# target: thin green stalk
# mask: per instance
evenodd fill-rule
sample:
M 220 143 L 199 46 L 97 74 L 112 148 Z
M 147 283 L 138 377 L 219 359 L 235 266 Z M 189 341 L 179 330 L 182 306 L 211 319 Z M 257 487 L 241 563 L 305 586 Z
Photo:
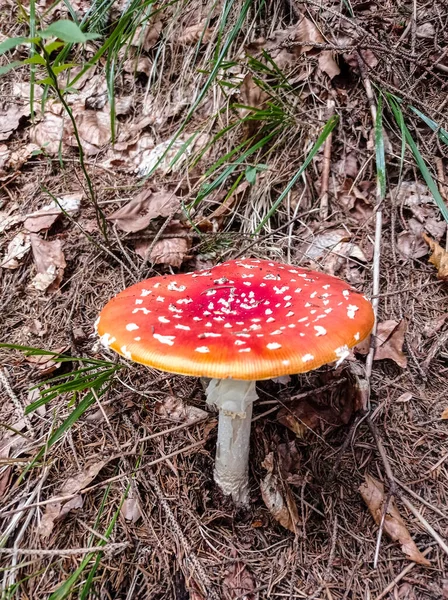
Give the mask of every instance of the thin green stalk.
M 84 175 L 95 211 L 97 223 L 105 241 L 108 242 L 107 229 L 107 224 L 104 215 L 97 202 L 92 182 L 88 173 L 85 163 L 84 156 L 84 152 L 78 130 L 77 125 L 72 112 L 62 93 L 57 80 L 57 77 L 53 69 L 50 61 L 50 57 L 43 44 L 40 42 L 40 47 L 46 64 L 46 68 L 50 78 L 52 81 L 52 85 L 55 90 L 57 95 L 69 117 L 73 127 L 74 133 L 78 148 L 80 165 Z

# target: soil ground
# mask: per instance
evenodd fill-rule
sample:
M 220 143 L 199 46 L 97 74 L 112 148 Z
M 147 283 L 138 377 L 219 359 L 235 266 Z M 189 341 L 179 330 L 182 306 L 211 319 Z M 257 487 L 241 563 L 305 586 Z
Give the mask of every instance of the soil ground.
M 447 145 L 438 128 L 447 128 L 448 12 L 446 3 L 363 2 L 332 3 L 281 1 L 253 2 L 228 51 L 226 75 L 207 89 L 186 126 L 186 135 L 198 132 L 211 144 L 207 152 L 177 169 L 156 170 L 146 181 L 137 173 L 132 152 L 146 134 L 154 146 L 172 138 L 202 89 L 221 42 L 231 33 L 244 9 L 243 1 L 217 3 L 201 43 L 192 29 L 211 13 L 207 2 L 158 3 L 162 20 L 154 43 L 140 53 L 158 67 L 156 76 L 122 69 L 116 83 L 117 98 L 132 97 L 131 110 L 118 117 L 123 149 L 119 162 L 111 161 L 111 143 L 95 145 L 82 123 L 82 111 L 103 111 L 96 102 L 103 92 L 86 95 L 78 115 L 88 170 L 99 208 L 107 217 L 145 190 L 176 192 L 186 205 L 199 196 L 208 171 L 219 158 L 249 139 L 256 143 L 282 115 L 280 133 L 232 170 L 228 178 L 197 205 L 192 222 L 173 214 L 156 215 L 144 229 L 124 231 L 118 222 L 107 221 L 107 240 L 101 235 L 72 136 L 64 131 L 61 157 L 47 149 L 5 173 L 0 190 L 2 217 L 29 214 L 64 194 L 83 193 L 79 213 L 60 218 L 48 229 L 35 233 L 41 242 L 60 240 L 66 265 L 61 279 L 47 290 L 35 289 L 36 253 L 28 252 L 15 268 L 0 268 L 1 342 L 55 351 L 86 361 L 101 358 L 123 365 L 94 401 L 34 463 L 36 456 L 87 394 L 60 394 L 24 419 L 23 408 L 38 397 L 30 388 L 81 366 L 72 360 L 51 366 L 45 358 L 32 362 L 21 351 L 1 348 L 0 420 L 1 576 L 4 597 L 34 600 L 64 598 L 200 600 L 204 598 L 305 598 L 317 600 L 448 599 L 448 497 L 448 421 L 440 416 L 448 407 L 448 293 L 420 240 L 423 230 L 446 245 L 446 229 L 410 150 L 401 158 L 402 134 L 390 108 L 384 108 L 384 141 L 388 179 L 384 201 L 376 193 L 374 124 L 369 99 L 387 91 L 402 99 L 405 120 L 442 196 L 446 199 Z M 370 418 L 377 428 L 377 436 L 359 414 L 359 388 L 353 378 L 353 364 L 365 368 L 366 353 L 354 353 L 350 368 L 327 368 L 292 378 L 289 383 L 259 382 L 259 401 L 255 404 L 250 463 L 251 500 L 249 507 L 237 508 L 212 483 L 217 416 L 206 408 L 202 381 L 157 372 L 115 357 L 98 346 L 93 325 L 106 300 L 135 281 L 165 272 L 190 271 L 241 255 L 273 259 L 332 272 L 372 297 L 375 258 L 379 259 L 378 321 L 383 324 L 383 359 L 378 353 L 370 375 Z M 358 491 L 368 474 L 386 485 L 382 500 L 395 503 L 403 526 L 431 565 L 417 565 L 384 530 L 374 566 L 379 527 Z M 330 145 L 330 171 L 325 178 L 323 146 L 257 235 L 251 236 L 302 164 L 332 112 L 340 117 Z M 49 108 L 21 118 L 4 144 L 16 154 L 36 139 L 35 127 L 44 122 Z M 1 80 L 4 111 L 27 102 L 17 96 L 17 84 L 30 81 L 28 71 L 11 71 Z M 273 489 L 287 506 L 279 523 L 267 506 L 259 488 L 270 472 Z M 16 5 L 1 2 L 8 37 L 26 34 L 26 25 Z M 180 260 L 161 247 L 159 261 L 149 254 L 157 241 L 188 239 Z M 23 219 L 4 230 L 1 245 L 3 261 L 12 238 L 26 230 Z M 270 112 L 269 117 L 243 123 L 242 104 Z M 265 48 L 281 66 L 275 77 L 262 69 Z M 385 450 L 398 487 L 393 500 L 381 450 Z M 153 120 L 142 126 L 141 117 L 150 100 Z M 437 125 L 433 132 L 410 107 L 417 109 Z M 104 82 L 106 63 L 98 62 L 94 75 Z M 67 14 L 62 10 L 44 15 L 48 23 Z M 216 213 L 236 181 L 228 208 Z M 382 210 L 382 228 L 374 232 L 377 209 Z M 323 186 L 328 188 L 329 210 L 322 206 Z M 258 164 L 255 182 L 244 170 Z M 294 420 L 296 432 L 284 425 L 286 414 Z M 309 34 L 297 32 L 305 17 Z M 314 26 L 324 38 L 309 37 Z M 151 260 L 140 257 L 140 243 Z M 239 119 L 223 136 L 216 134 Z M 28 50 L 21 47 L 16 52 L 24 58 Z

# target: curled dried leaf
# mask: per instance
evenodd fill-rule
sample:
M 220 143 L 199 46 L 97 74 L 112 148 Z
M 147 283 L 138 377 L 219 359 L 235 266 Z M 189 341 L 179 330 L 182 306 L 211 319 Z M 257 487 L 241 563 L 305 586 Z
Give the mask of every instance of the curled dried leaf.
M 32 287 L 39 291 L 56 292 L 63 277 L 66 265 L 65 258 L 62 249 L 62 244 L 61 240 L 57 239 L 49 241 L 42 239 L 39 235 L 32 233 L 30 237 L 33 256 L 37 272 L 31 283 Z
M 145 229 L 153 219 L 160 217 L 165 218 L 176 213 L 180 210 L 180 199 L 172 193 L 166 192 L 153 192 L 149 189 L 145 189 L 135 198 L 106 218 L 113 222 L 118 228 L 126 232 L 136 232 Z
M 387 511 L 384 521 L 384 532 L 394 541 L 398 541 L 404 554 L 411 560 L 419 564 L 429 567 L 431 563 L 423 556 L 412 539 L 404 521 L 401 516 L 392 499 L 388 504 Z M 366 474 L 364 483 L 360 486 L 359 490 L 361 495 L 377 525 L 381 523 L 386 497 L 383 484 L 372 476 Z
M 20 232 L 9 242 L 6 253 L 0 263 L 1 267 L 9 269 L 17 269 L 20 264 L 20 260 L 27 254 L 31 247 L 30 236 L 26 233 Z
M 376 344 L 374 356 L 374 360 L 390 359 L 397 363 L 400 367 L 405 368 L 407 365 L 407 358 L 403 351 L 404 339 L 407 328 L 407 324 L 405 320 L 399 322 L 392 320 L 388 320 L 379 323 L 377 329 Z
M 175 238 L 169 238 L 157 241 L 150 254 L 150 261 L 155 264 L 164 264 L 179 268 L 187 256 L 188 251 L 190 247 L 190 239 L 183 237 L 177 237 Z
M 296 534 L 296 527 L 300 520 L 294 497 L 288 484 L 276 472 L 273 453 L 271 452 L 266 457 L 262 465 L 268 472 L 264 479 L 260 484 L 261 493 L 264 503 L 274 518 L 284 527 Z
M 432 253 L 428 261 L 437 268 L 438 272 L 438 278 L 448 282 L 448 252 L 439 245 L 436 241 L 432 240 L 429 236 L 424 233 L 423 238 L 430 248 Z

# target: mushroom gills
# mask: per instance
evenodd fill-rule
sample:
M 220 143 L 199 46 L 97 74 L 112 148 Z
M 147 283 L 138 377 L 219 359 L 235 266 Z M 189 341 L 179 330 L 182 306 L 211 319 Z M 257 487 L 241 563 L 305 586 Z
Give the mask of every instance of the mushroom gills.
M 225 495 L 231 495 L 236 504 L 247 504 L 249 499 L 248 464 L 250 444 L 250 437 L 253 402 L 258 398 L 256 391 L 256 382 L 230 379 L 213 379 L 209 384 L 206 391 L 208 404 L 216 406 L 219 410 L 218 433 L 214 479 Z

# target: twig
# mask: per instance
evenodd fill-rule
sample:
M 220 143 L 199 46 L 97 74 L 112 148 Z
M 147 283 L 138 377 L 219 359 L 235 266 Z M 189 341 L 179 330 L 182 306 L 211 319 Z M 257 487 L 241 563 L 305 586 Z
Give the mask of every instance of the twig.
M 442 538 L 433 528 L 418 510 L 414 506 L 408 499 L 403 496 L 399 496 L 401 501 L 408 509 L 420 522 L 429 535 L 433 538 L 448 556 L 448 546 L 446 542 Z
M 95 546 L 83 548 L 57 549 L 46 549 L 38 548 L 34 549 L 16 548 L 0 548 L 0 554 L 17 554 L 21 555 L 56 556 L 75 556 L 79 554 L 85 554 L 98 552 L 113 553 L 129 546 L 129 542 L 123 542 L 119 543 L 112 543 L 99 546 Z
M 33 427 L 29 418 L 25 413 L 23 406 L 11 387 L 8 378 L 6 369 L 0 368 L 0 381 L 4 388 L 14 405 L 20 416 L 23 420 L 32 438 L 36 437 L 35 436 L 35 432 Z
M 367 394 L 367 402 L 366 411 L 370 410 L 370 380 L 372 372 L 375 349 L 375 344 L 377 329 L 377 318 L 379 301 L 380 279 L 381 238 L 382 234 L 382 200 L 381 189 L 379 180 L 377 180 L 376 193 L 375 222 L 375 231 L 374 246 L 372 284 L 372 305 L 375 317 L 375 321 L 371 336 L 371 344 L 368 356 L 366 362 L 366 377 L 369 387 Z M 369 103 L 373 124 L 373 128 L 375 129 L 377 114 L 376 106 L 371 83 L 366 73 L 363 60 L 357 51 L 355 53 L 366 93 Z
M 329 180 L 331 161 L 332 139 L 333 134 L 330 132 L 325 141 L 322 167 L 320 196 L 321 194 L 320 203 L 320 210 L 319 215 L 322 220 L 327 219 L 329 210 L 328 201 Z M 333 117 L 335 110 L 335 102 L 331 97 L 327 101 L 327 120 L 329 120 Z
M 409 563 L 388 585 L 374 600 L 381 600 L 386 597 L 401 580 L 416 566 L 416 563 Z M 430 552 L 433 548 L 428 546 L 422 553 L 425 558 Z
M 211 582 L 197 556 L 191 547 L 176 519 L 170 507 L 163 494 L 155 475 L 151 472 L 149 475 L 149 481 L 172 527 L 173 531 L 177 536 L 183 547 L 185 554 L 185 559 L 190 562 L 200 578 L 203 589 L 207 594 L 207 598 L 211 600 L 219 600 L 219 597 L 213 589 L 211 585 Z
M 315 600 L 319 596 L 321 592 L 325 587 L 331 573 L 332 567 L 334 560 L 336 547 L 337 537 L 338 528 L 337 515 L 335 515 L 333 525 L 333 527 L 330 552 L 328 561 L 327 566 L 323 575 L 323 582 L 314 593 L 310 596 L 308 596 L 307 600 Z
M 440 194 L 444 200 L 448 207 L 448 188 L 446 182 L 444 168 L 442 160 L 439 156 L 434 159 L 436 164 L 437 172 L 438 186 Z M 448 223 L 447 225 L 446 240 L 445 248 L 448 252 Z

